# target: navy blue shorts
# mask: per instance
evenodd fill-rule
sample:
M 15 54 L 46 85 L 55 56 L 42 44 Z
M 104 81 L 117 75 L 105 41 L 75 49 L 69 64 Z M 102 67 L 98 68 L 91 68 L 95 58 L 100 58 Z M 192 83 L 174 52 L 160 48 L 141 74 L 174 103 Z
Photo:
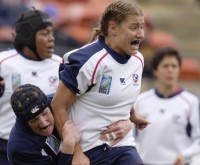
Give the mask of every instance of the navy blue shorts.
M 10 164 L 7 157 L 7 142 L 9 141 L 1 139 L 0 140 L 0 164 L 3 165 L 10 165 Z
M 127 146 L 119 147 L 111 147 L 106 144 L 104 144 L 102 145 L 97 147 L 86 152 L 85 151 L 86 156 L 90 159 L 90 164 L 93 165 L 143 165 L 143 162 L 140 157 L 136 149 L 137 148 Z

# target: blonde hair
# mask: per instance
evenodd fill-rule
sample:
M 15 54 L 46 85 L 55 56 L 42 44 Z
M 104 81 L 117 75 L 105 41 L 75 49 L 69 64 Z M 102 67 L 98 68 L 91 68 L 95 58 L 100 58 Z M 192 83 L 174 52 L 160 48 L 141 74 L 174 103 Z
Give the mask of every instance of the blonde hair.
M 124 21 L 127 16 L 130 15 L 143 16 L 142 10 L 140 9 L 134 0 L 116 0 L 112 2 L 105 10 L 100 21 L 100 27 L 96 28 L 93 29 L 93 36 L 91 40 L 91 42 L 95 40 L 99 36 L 107 36 L 108 34 L 108 26 L 110 21 L 114 21 L 115 23 L 119 24 Z

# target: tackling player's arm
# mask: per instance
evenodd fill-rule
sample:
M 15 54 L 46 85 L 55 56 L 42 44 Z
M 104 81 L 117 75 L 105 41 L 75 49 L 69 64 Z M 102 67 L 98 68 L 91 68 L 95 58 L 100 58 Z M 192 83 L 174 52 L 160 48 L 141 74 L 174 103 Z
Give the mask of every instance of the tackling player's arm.
M 68 113 L 67 109 L 68 109 L 71 104 L 76 100 L 76 94 L 73 93 L 70 89 L 66 87 L 62 81 L 60 81 L 56 92 L 53 99 L 51 103 L 51 106 L 53 111 L 55 122 L 56 127 L 58 132 L 61 138 L 62 133 L 62 129 L 65 122 L 69 120 Z M 78 164 L 76 165 L 82 164 L 89 165 L 89 159 L 85 156 L 79 143 L 78 142 L 75 146 L 74 150 L 73 163 L 71 164 Z

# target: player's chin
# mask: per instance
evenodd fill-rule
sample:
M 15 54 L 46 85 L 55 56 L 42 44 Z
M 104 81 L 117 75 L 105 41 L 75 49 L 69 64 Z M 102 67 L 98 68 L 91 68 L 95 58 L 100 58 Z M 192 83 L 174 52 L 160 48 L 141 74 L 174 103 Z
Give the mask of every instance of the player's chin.
M 47 59 L 52 58 L 52 56 L 53 54 L 49 52 L 47 52 L 43 55 L 43 59 Z
M 138 52 L 138 50 L 132 50 L 130 54 L 132 55 L 136 55 Z
M 51 135 L 52 135 L 53 131 L 49 131 L 47 132 L 41 132 L 40 135 L 42 136 L 46 136 L 47 137 Z

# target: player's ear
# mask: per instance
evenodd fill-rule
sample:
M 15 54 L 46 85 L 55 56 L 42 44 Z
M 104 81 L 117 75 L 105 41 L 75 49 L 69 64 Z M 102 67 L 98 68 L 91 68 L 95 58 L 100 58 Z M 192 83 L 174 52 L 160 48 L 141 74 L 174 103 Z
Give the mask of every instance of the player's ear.
M 117 32 L 117 25 L 114 21 L 110 21 L 108 25 L 108 35 L 115 36 L 116 36 Z
M 153 69 L 153 72 L 152 70 L 154 77 L 157 77 L 157 70 Z

